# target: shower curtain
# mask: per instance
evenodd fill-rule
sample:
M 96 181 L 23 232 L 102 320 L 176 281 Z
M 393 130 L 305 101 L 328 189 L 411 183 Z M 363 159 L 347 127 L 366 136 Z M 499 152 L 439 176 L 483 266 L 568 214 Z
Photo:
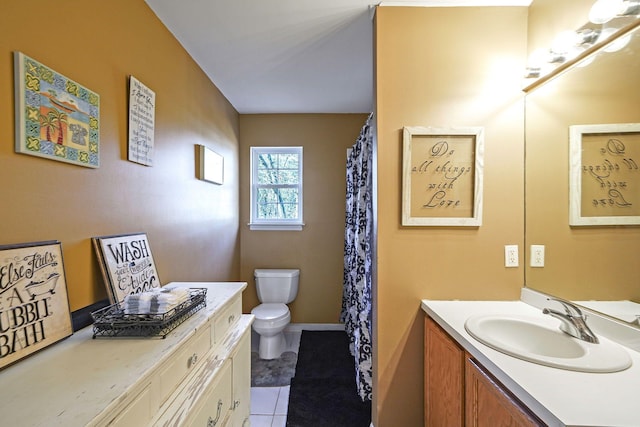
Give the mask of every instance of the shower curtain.
M 355 143 L 347 152 L 346 191 L 346 206 L 343 290 L 342 309 L 340 319 L 345 325 L 345 329 L 350 338 L 350 350 L 355 359 L 356 370 L 355 374 L 359 396 L 364 401 L 372 398 L 372 296 L 371 288 L 372 278 L 373 214 L 372 185 L 372 173 L 373 133 L 371 129 L 372 114 L 370 114 Z

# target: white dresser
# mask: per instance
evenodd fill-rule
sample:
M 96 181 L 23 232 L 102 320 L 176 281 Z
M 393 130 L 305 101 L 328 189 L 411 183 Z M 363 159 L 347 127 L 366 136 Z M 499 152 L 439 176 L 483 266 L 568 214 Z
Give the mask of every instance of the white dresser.
M 218 282 L 175 282 L 167 285 L 207 289 L 207 305 L 163 338 L 93 337 L 93 326 L 84 328 L 65 340 L 0 371 L 0 424 L 8 426 L 124 426 L 128 427 L 155 426 L 195 426 L 208 427 L 249 425 L 250 388 L 250 333 L 253 315 L 242 315 L 242 293 L 247 283 Z

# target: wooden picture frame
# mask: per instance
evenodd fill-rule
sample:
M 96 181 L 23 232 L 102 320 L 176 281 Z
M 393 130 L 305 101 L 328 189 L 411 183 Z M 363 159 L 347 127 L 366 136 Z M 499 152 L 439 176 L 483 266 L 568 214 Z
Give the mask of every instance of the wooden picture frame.
M 145 292 L 162 286 L 157 272 L 146 233 L 136 233 L 134 234 L 127 234 L 97 237 L 92 238 L 93 245 L 98 259 L 110 302 L 119 306 L 127 295 Z
M 73 331 L 61 245 L 59 241 L 46 241 L 11 245 L 0 246 L 0 317 L 2 328 L 0 328 L 0 370 L 71 335 Z
M 220 185 L 222 185 L 224 181 L 224 157 L 204 145 L 197 145 L 197 169 L 198 173 L 197 175 L 198 179 Z
M 482 127 L 461 127 L 443 128 L 421 127 L 403 127 L 402 226 L 481 226 L 482 220 L 484 131 Z
M 91 168 L 98 168 L 100 164 L 100 99 L 99 95 L 35 60 L 19 52 L 14 52 L 15 87 L 15 151 L 21 153 L 69 163 Z
M 576 125 L 570 126 L 569 133 L 569 175 L 569 226 L 640 225 L 640 150 L 640 123 L 628 123 L 626 124 L 608 124 Z

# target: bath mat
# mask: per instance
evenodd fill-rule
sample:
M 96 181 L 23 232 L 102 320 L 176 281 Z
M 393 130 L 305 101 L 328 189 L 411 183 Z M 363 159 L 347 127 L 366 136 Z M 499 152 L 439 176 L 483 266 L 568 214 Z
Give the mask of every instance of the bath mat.
M 260 359 L 257 352 L 251 352 L 251 387 L 279 387 L 288 385 L 295 372 L 297 357 L 297 353 L 288 351 L 282 354 L 280 358 L 268 360 Z
M 286 427 L 369 427 L 371 419 L 371 401 L 362 402 L 358 394 L 355 379 L 355 361 L 349 350 L 349 339 L 345 331 L 311 331 L 303 330 L 301 338 L 295 375 L 291 380 Z
M 349 338 L 345 331 L 313 331 L 303 330 L 301 337 L 296 370 L 295 374 L 296 378 L 344 378 L 355 379 L 355 361 L 349 350 Z
M 291 381 L 286 427 L 369 427 L 371 420 L 371 401 L 362 402 L 358 396 L 354 379 L 340 378 L 327 378 L 319 379 L 294 377 Z

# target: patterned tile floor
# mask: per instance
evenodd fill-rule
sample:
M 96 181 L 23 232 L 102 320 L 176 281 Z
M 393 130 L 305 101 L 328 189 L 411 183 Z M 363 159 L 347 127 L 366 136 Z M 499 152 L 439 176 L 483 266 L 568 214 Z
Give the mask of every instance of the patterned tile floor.
M 283 387 L 251 387 L 251 404 L 250 421 L 252 427 L 285 427 L 288 404 L 289 392 L 289 386 Z M 299 330 L 298 331 L 285 332 L 285 336 L 287 343 L 287 347 L 286 351 L 298 352 L 301 334 Z M 257 351 L 258 336 L 252 330 L 252 351 Z

